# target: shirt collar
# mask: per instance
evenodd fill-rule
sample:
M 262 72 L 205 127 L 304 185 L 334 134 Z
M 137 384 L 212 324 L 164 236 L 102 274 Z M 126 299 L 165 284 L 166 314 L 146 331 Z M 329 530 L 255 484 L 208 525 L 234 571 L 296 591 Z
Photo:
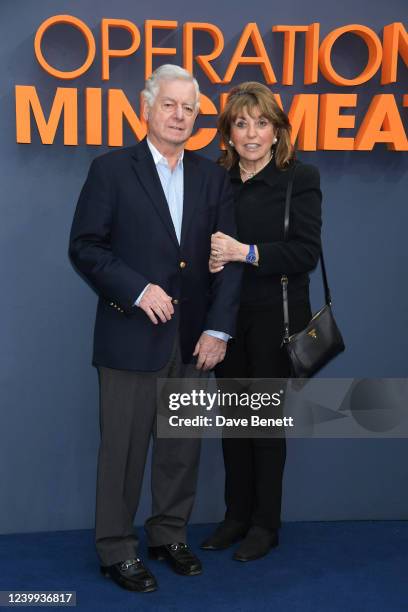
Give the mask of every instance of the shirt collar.
M 164 164 L 168 165 L 168 161 L 167 160 L 158 150 L 151 142 L 147 137 L 147 144 L 153 157 L 154 162 L 156 166 L 160 163 L 164 163 Z M 178 160 L 177 165 L 180 165 L 182 163 L 184 155 L 184 149 L 179 156 Z

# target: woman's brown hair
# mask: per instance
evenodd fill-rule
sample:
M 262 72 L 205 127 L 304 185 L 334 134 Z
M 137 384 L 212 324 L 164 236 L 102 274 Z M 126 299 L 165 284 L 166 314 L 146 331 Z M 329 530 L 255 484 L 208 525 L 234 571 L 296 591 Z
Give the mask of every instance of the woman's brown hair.
M 286 168 L 294 155 L 294 149 L 290 139 L 291 129 L 289 119 L 279 106 L 272 92 L 264 84 L 257 82 L 245 82 L 231 89 L 227 101 L 218 121 L 218 129 L 226 149 L 218 162 L 228 170 L 240 159 L 233 146 L 229 144 L 230 139 L 231 125 L 245 108 L 250 115 L 256 107 L 260 114 L 271 122 L 276 130 L 277 144 L 273 146 L 276 166 L 281 169 Z

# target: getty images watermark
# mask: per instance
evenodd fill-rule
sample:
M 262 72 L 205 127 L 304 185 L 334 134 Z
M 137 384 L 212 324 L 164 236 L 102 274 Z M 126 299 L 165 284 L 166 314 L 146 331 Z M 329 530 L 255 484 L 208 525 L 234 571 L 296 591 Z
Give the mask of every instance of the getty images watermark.
M 168 420 L 170 427 L 203 427 L 207 428 L 214 427 L 238 428 L 259 427 L 293 427 L 293 417 L 262 417 L 258 414 L 247 414 L 247 416 L 240 416 L 241 409 L 248 409 L 252 411 L 258 411 L 263 408 L 280 407 L 282 403 L 283 389 L 276 393 L 242 391 L 238 392 L 230 392 L 218 390 L 214 392 L 209 392 L 202 389 L 193 389 L 189 392 L 173 392 L 169 394 L 168 407 L 170 411 L 178 411 L 183 408 L 198 408 L 209 412 L 217 408 L 228 414 L 218 414 L 211 416 L 200 414 L 189 416 L 171 415 Z
M 302 381 L 287 379 L 198 379 L 159 379 L 157 389 L 158 408 L 157 433 L 159 437 L 183 438 L 202 437 L 274 437 L 363 438 L 408 438 L 408 379 L 313 379 Z

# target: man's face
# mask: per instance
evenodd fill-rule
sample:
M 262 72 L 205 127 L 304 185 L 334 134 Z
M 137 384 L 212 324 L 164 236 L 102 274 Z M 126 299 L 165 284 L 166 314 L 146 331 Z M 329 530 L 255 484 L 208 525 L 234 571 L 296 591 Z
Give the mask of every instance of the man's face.
M 175 80 L 162 80 L 160 83 L 160 88 L 152 107 L 148 107 L 145 103 L 143 112 L 144 117 L 148 124 L 148 130 L 149 138 L 156 147 L 161 145 L 179 147 L 185 143 L 191 135 L 197 113 L 196 110 L 196 95 L 195 88 L 192 82 L 177 79 Z

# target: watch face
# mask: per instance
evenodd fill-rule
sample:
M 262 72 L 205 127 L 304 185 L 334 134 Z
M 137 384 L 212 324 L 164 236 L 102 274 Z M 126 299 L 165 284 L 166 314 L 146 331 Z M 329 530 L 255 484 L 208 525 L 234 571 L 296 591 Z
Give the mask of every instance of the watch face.
M 249 253 L 246 258 L 246 260 L 247 262 L 252 264 L 256 262 L 256 255 L 252 253 Z

